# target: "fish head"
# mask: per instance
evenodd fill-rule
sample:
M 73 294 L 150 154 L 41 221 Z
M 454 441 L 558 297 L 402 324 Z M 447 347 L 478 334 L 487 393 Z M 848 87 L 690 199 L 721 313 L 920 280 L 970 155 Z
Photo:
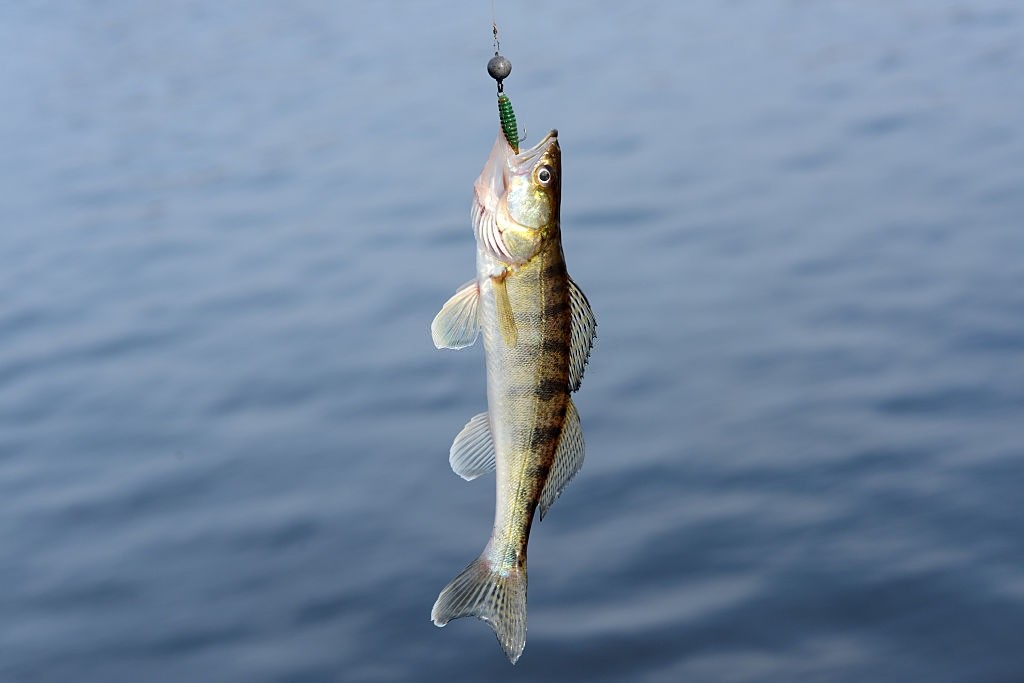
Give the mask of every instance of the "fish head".
M 504 200 L 504 217 L 508 223 L 505 231 L 528 241 L 542 240 L 553 229 L 557 229 L 560 199 L 560 151 L 556 129 L 552 131 L 534 147 L 515 156 L 512 161 L 512 170 Z
M 510 264 L 523 264 L 535 255 L 546 239 L 558 237 L 561 181 L 560 149 L 556 130 L 552 130 L 535 146 L 518 154 L 513 151 L 500 133 L 488 161 L 475 186 L 474 223 L 479 244 L 498 260 Z

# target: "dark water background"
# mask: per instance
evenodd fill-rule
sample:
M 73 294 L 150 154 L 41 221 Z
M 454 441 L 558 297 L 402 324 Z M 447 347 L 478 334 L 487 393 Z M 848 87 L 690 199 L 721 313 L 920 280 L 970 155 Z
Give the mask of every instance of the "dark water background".
M 1013 0 L 496 2 L 504 50 L 516 67 L 506 86 L 531 139 L 558 126 L 564 153 L 563 225 L 568 266 L 595 306 L 600 336 L 578 402 L 588 446 L 586 466 L 531 540 L 529 641 L 521 662 L 511 669 L 485 625 L 464 619 L 439 630 L 428 619 L 436 592 L 481 549 L 491 524 L 493 484 L 461 482 L 446 465 L 450 439 L 485 402 L 481 351 L 436 352 L 427 325 L 446 297 L 472 274 L 469 192 L 496 133 L 493 85 L 483 70 L 490 47 L 490 2 L 18 2 L 0 6 L 0 682 L 362 681 L 840 681 L 1021 682 L 1024 676 L 1024 5 Z

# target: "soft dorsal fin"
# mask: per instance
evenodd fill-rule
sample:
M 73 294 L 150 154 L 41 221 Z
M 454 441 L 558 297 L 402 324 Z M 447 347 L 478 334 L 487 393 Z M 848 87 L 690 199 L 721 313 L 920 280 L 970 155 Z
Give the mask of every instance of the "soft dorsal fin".
M 495 469 L 495 449 L 487 412 L 483 412 L 471 418 L 455 438 L 450 450 L 449 462 L 454 472 L 464 479 L 469 481 Z
M 596 320 L 587 298 L 570 277 L 569 282 L 569 295 L 571 319 L 570 361 L 569 388 L 572 393 L 578 390 L 581 384 L 584 372 L 596 335 Z
M 480 297 L 478 283 L 474 280 L 463 284 L 458 290 L 444 305 L 431 324 L 432 339 L 437 348 L 460 349 L 472 345 L 479 334 L 479 303 Z
M 567 405 L 565 420 L 550 472 L 539 501 L 540 515 L 542 520 L 552 505 L 567 485 L 582 467 L 584 456 L 584 444 L 579 415 L 571 399 Z

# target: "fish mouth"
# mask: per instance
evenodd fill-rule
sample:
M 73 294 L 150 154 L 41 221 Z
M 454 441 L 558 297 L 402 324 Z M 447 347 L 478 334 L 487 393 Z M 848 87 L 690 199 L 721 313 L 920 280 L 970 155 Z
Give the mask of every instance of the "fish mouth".
M 514 164 L 519 165 L 537 158 L 542 154 L 553 144 L 557 144 L 558 133 L 557 129 L 551 129 L 536 145 L 514 156 Z
M 481 206 L 491 210 L 496 207 L 498 199 L 507 189 L 511 175 L 531 167 L 538 159 L 554 145 L 557 145 L 558 129 L 551 129 L 535 146 L 515 154 L 505 138 L 500 132 L 489 157 L 475 184 L 477 199 Z

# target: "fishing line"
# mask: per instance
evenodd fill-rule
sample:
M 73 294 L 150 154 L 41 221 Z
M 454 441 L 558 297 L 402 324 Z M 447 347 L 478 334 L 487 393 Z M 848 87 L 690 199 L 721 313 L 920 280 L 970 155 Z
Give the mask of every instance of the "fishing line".
M 491 0 L 492 20 L 493 44 L 496 56 L 500 51 L 500 42 L 498 36 L 498 28 L 496 22 L 495 4 L 494 0 Z

